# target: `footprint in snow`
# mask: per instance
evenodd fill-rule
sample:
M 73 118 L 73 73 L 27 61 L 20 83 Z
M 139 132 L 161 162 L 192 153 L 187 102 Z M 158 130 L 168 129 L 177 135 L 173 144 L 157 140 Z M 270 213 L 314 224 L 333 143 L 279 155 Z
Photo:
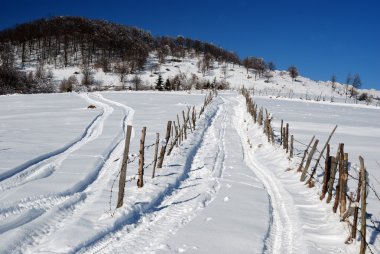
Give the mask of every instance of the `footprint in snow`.
M 229 184 L 226 184 L 227 189 L 228 188 L 231 188 L 233 186 Z

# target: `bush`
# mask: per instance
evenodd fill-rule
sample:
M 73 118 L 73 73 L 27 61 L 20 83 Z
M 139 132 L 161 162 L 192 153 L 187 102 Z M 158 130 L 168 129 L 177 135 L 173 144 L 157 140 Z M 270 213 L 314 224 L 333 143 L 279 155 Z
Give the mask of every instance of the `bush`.
M 360 96 L 358 98 L 359 101 L 366 101 L 368 98 L 368 94 L 367 93 L 364 93 L 360 94 Z
M 59 89 L 60 92 L 72 92 L 78 84 L 78 82 L 77 78 L 73 75 L 66 79 L 66 78 L 61 81 Z

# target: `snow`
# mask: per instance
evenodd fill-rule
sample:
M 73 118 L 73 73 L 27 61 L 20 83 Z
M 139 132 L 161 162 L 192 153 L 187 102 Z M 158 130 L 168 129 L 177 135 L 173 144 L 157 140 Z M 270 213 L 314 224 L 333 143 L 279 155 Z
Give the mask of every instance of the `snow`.
M 250 70 L 248 79 L 245 68 L 229 64 L 227 80 L 234 89 L 244 86 L 254 90 L 254 99 L 258 106 L 267 108 L 273 118 L 272 122 L 277 134 L 281 119 L 290 123 L 290 132 L 299 143 L 295 143 L 296 158 L 292 162 L 278 145 L 272 146 L 246 112 L 244 98 L 235 91 L 220 92 L 197 121 L 196 129 L 188 132 L 188 138 L 166 158 L 162 169 L 157 169 L 155 178 L 151 179 L 154 147 L 146 148 L 145 159 L 144 187 L 140 189 L 136 187 L 138 158 L 128 165 L 123 208 L 115 210 L 126 126 L 133 125 L 130 156 L 138 154 L 141 129 L 147 127 L 145 146 L 155 143 L 156 133 L 160 133 L 161 143 L 165 135 L 167 120 L 177 121 L 177 113 L 182 123 L 182 111 L 187 112 L 189 106 L 195 106 L 198 113 L 206 95 L 204 91 L 179 92 L 129 91 L 109 91 L 86 93 L 0 96 L 0 158 L 2 162 L 0 169 L 0 252 L 7 253 L 253 253 L 358 253 L 358 240 L 349 246 L 344 243 L 348 235 L 347 224 L 339 221 L 339 215 L 332 213 L 331 204 L 319 201 L 320 183 L 322 175 L 319 170 L 316 188 L 309 189 L 299 181 L 299 174 L 289 169 L 296 166 L 305 145 L 314 134 L 324 143 L 336 123 L 338 128 L 331 142 L 333 155 L 339 142 L 344 142 L 351 164 L 350 173 L 355 174 L 358 154 L 364 156 L 372 187 L 380 191 L 379 180 L 378 145 L 380 138 L 379 107 L 372 105 L 345 103 L 345 96 L 333 92 L 335 102 L 330 102 L 332 92 L 328 82 L 317 82 L 301 77 L 295 82 L 278 70 L 268 84 L 262 79 L 254 81 L 254 75 Z M 184 58 L 180 63 L 168 62 L 160 67 L 164 79 L 182 72 L 189 78 L 194 74 L 200 79 L 223 79 L 222 64 L 215 63 L 214 68 L 204 75 L 198 72 L 196 59 Z M 371 190 L 368 197 L 368 215 L 378 223 L 380 216 L 379 202 Z M 94 76 L 105 86 L 120 85 L 116 74 L 99 72 Z M 368 240 L 373 251 L 380 251 L 377 231 L 372 228 L 368 219 Z M 78 68 L 72 67 L 53 71 L 57 81 L 72 75 Z M 140 74 L 143 80 L 152 84 L 158 77 L 147 69 Z M 337 92 L 341 93 L 343 88 L 338 84 Z M 152 55 L 149 64 L 157 60 Z M 87 109 L 91 103 L 97 109 Z

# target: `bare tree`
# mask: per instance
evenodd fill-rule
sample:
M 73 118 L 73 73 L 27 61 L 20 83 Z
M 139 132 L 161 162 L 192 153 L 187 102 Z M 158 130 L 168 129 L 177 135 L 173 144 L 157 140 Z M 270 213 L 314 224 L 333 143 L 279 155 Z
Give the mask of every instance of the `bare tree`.
M 226 80 L 228 73 L 227 63 L 223 64 L 223 66 L 221 67 L 221 71 L 223 75 L 224 79 L 225 80 Z
M 336 75 L 334 74 L 332 75 L 330 81 L 331 79 L 331 87 L 334 92 L 336 88 L 336 83 L 337 79 L 336 81 Z
M 13 68 L 14 66 L 15 58 L 12 45 L 9 43 L 3 43 L 5 44 L 0 44 L 0 65 L 3 67 L 9 68 Z
M 267 63 L 267 66 L 270 71 L 274 71 L 276 68 L 275 64 L 271 61 Z
M 347 78 L 346 76 L 345 93 L 345 103 L 347 102 L 347 98 L 348 94 L 349 86 L 352 82 L 352 78 L 351 73 L 348 73 Z
M 128 64 L 126 62 L 122 61 L 122 62 L 117 64 L 115 67 L 115 72 L 118 73 L 120 82 L 122 83 L 123 89 L 125 89 L 125 82 L 126 76 L 128 73 Z
M 84 86 L 88 87 L 94 84 L 94 80 L 93 73 L 91 71 L 90 67 L 86 65 L 84 65 L 82 71 L 83 75 L 81 83 Z
M 362 83 L 361 79 L 359 74 L 355 74 L 354 78 L 353 79 L 352 84 L 354 88 L 359 89 L 361 87 Z
M 288 69 L 288 71 L 293 81 L 295 81 L 299 74 L 297 69 L 295 65 L 291 65 Z
M 135 74 L 132 79 L 133 80 L 131 80 L 134 87 L 136 91 L 141 90 L 142 80 L 139 75 Z
M 246 69 L 248 75 L 249 68 L 253 67 L 252 66 L 252 62 L 251 59 L 247 57 L 248 58 L 245 58 L 242 62 L 243 65 Z

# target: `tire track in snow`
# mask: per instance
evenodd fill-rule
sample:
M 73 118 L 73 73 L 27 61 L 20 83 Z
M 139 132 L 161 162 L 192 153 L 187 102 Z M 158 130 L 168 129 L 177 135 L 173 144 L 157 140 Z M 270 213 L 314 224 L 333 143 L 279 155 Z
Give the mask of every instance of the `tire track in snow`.
M 98 168 L 97 173 L 80 186 L 71 190 L 56 194 L 50 194 L 42 196 L 28 198 L 23 201 L 19 201 L 16 206 L 12 206 L 4 208 L 0 211 L 3 218 L 7 217 L 6 213 L 13 216 L 19 214 L 19 218 L 13 221 L 18 221 L 24 225 L 20 227 L 27 234 L 21 234 L 12 239 L 12 231 L 9 238 L 16 242 L 8 250 L 16 246 L 20 250 L 29 244 L 34 244 L 46 235 L 60 227 L 62 222 L 78 208 L 78 204 L 83 205 L 88 197 L 86 190 L 91 189 L 98 179 L 105 175 L 104 171 L 110 167 L 111 162 L 115 163 L 114 159 L 122 153 L 122 143 L 124 132 L 123 128 L 120 129 L 118 141 L 113 147 L 104 161 Z M 81 95 L 89 102 L 103 107 L 104 111 L 98 122 L 92 127 L 93 131 L 89 132 L 90 135 L 75 147 L 66 151 L 72 153 L 88 143 L 96 139 L 103 131 L 103 127 L 104 123 L 108 117 L 113 112 L 113 108 L 106 103 L 96 100 L 91 99 L 86 95 Z M 42 209 L 42 213 L 36 213 L 36 216 L 29 216 L 29 221 L 25 220 L 23 213 L 24 210 L 32 207 L 38 207 Z M 132 121 L 132 113 L 129 118 L 126 114 L 122 120 L 122 124 L 124 127 L 126 121 Z M 57 158 L 58 162 L 62 163 L 69 154 L 65 153 L 62 156 Z M 125 106 L 123 110 L 125 114 L 129 113 L 129 108 Z M 102 99 L 101 95 L 97 95 L 98 99 Z M 116 156 L 111 155 L 116 153 Z
M 186 158 L 187 162 L 183 170 L 186 175 L 179 185 L 170 193 L 160 201 L 153 205 L 141 214 L 135 214 L 134 222 L 127 223 L 119 229 L 112 231 L 89 246 L 85 246 L 78 252 L 83 252 L 96 253 L 100 252 L 125 253 L 126 250 L 133 250 L 134 253 L 151 252 L 163 247 L 161 243 L 173 233 L 196 216 L 198 210 L 204 208 L 207 204 L 213 200 L 219 188 L 219 178 L 223 172 L 224 150 L 224 138 L 227 114 L 224 106 L 220 106 L 210 125 L 200 138 L 200 145 L 195 144 L 196 150 L 192 152 L 191 158 Z M 210 148 L 212 144 L 216 149 Z M 204 163 L 205 160 L 210 163 Z
M 298 243 L 303 241 L 297 238 L 297 243 L 294 238 L 294 234 L 299 230 L 299 226 L 293 222 L 298 221 L 289 210 L 289 207 L 294 206 L 292 199 L 272 172 L 260 163 L 260 157 L 259 159 L 251 149 L 249 151 L 247 133 L 243 131 L 244 127 L 248 124 L 244 124 L 244 120 L 243 112 L 245 112 L 244 104 L 243 106 L 241 101 L 235 109 L 236 115 L 235 127 L 242 140 L 246 162 L 252 169 L 259 179 L 264 185 L 268 193 L 270 202 L 269 210 L 271 214 L 270 226 L 267 237 L 265 241 L 263 252 L 266 253 L 295 253 L 299 245 Z M 250 141 L 254 145 L 262 144 L 263 140 L 262 138 L 263 134 L 258 128 L 257 130 L 257 138 L 253 137 Z M 272 163 L 276 164 L 280 167 L 284 168 L 284 161 L 282 161 L 283 156 L 272 155 Z
M 270 226 L 265 241 L 263 253 L 353 253 L 349 247 L 344 244 L 345 239 L 343 226 L 331 211 L 331 207 L 321 202 L 315 192 L 315 189 L 307 189 L 304 184 L 299 182 L 299 176 L 293 172 L 285 172 L 285 169 L 290 165 L 282 148 L 276 148 L 267 142 L 267 139 L 259 128 L 255 125 L 247 113 L 244 117 L 245 107 L 244 103 L 240 100 L 240 104 L 236 108 L 237 119 L 235 122 L 235 126 L 243 142 L 245 156 L 247 163 L 264 185 L 270 197 L 270 209 L 271 217 Z M 248 138 L 253 145 L 253 149 L 248 146 Z M 245 122 L 245 116 L 250 120 Z
M 82 135 L 75 141 L 55 151 L 42 156 L 40 156 L 12 170 L 12 175 L 8 174 L 7 176 L 0 176 L 1 183 L 0 186 L 0 191 L 8 190 L 35 180 L 47 177 L 54 173 L 55 169 L 59 167 L 66 158 L 79 149 L 96 138 L 102 133 L 102 129 L 105 121 L 112 112 L 113 108 L 106 104 L 91 99 L 85 94 L 80 94 L 81 97 L 90 103 L 97 105 L 102 109 L 102 113 L 95 117 L 95 118 L 86 128 Z
M 108 203 L 109 188 L 110 182 L 112 182 L 120 167 L 120 160 L 117 160 L 122 156 L 124 149 L 124 144 L 126 125 L 132 123 L 134 113 L 133 109 L 125 105 L 109 99 L 104 98 L 100 93 L 95 93 L 94 97 L 109 104 L 112 104 L 122 109 L 124 113 L 124 117 L 121 121 L 121 128 L 117 136 L 118 141 L 113 148 L 110 154 L 106 160 L 103 166 L 99 171 L 98 177 L 80 193 L 84 197 L 80 204 L 75 206 L 66 213 L 61 213 L 61 215 L 49 228 L 45 230 L 48 234 L 44 233 L 34 240 L 34 246 L 28 249 L 24 252 L 31 253 L 53 251 L 48 249 L 50 244 L 58 239 L 59 242 L 53 247 L 57 249 L 62 242 L 59 237 L 60 233 L 64 235 L 75 231 L 78 226 L 84 218 L 88 218 L 94 215 L 93 207 L 97 207 L 94 204 L 102 200 L 102 196 L 106 192 L 107 199 L 102 203 Z M 104 216 L 104 210 L 99 210 L 99 217 Z M 109 174 L 112 169 L 115 174 Z M 93 220 L 95 221 L 100 218 L 97 218 Z

